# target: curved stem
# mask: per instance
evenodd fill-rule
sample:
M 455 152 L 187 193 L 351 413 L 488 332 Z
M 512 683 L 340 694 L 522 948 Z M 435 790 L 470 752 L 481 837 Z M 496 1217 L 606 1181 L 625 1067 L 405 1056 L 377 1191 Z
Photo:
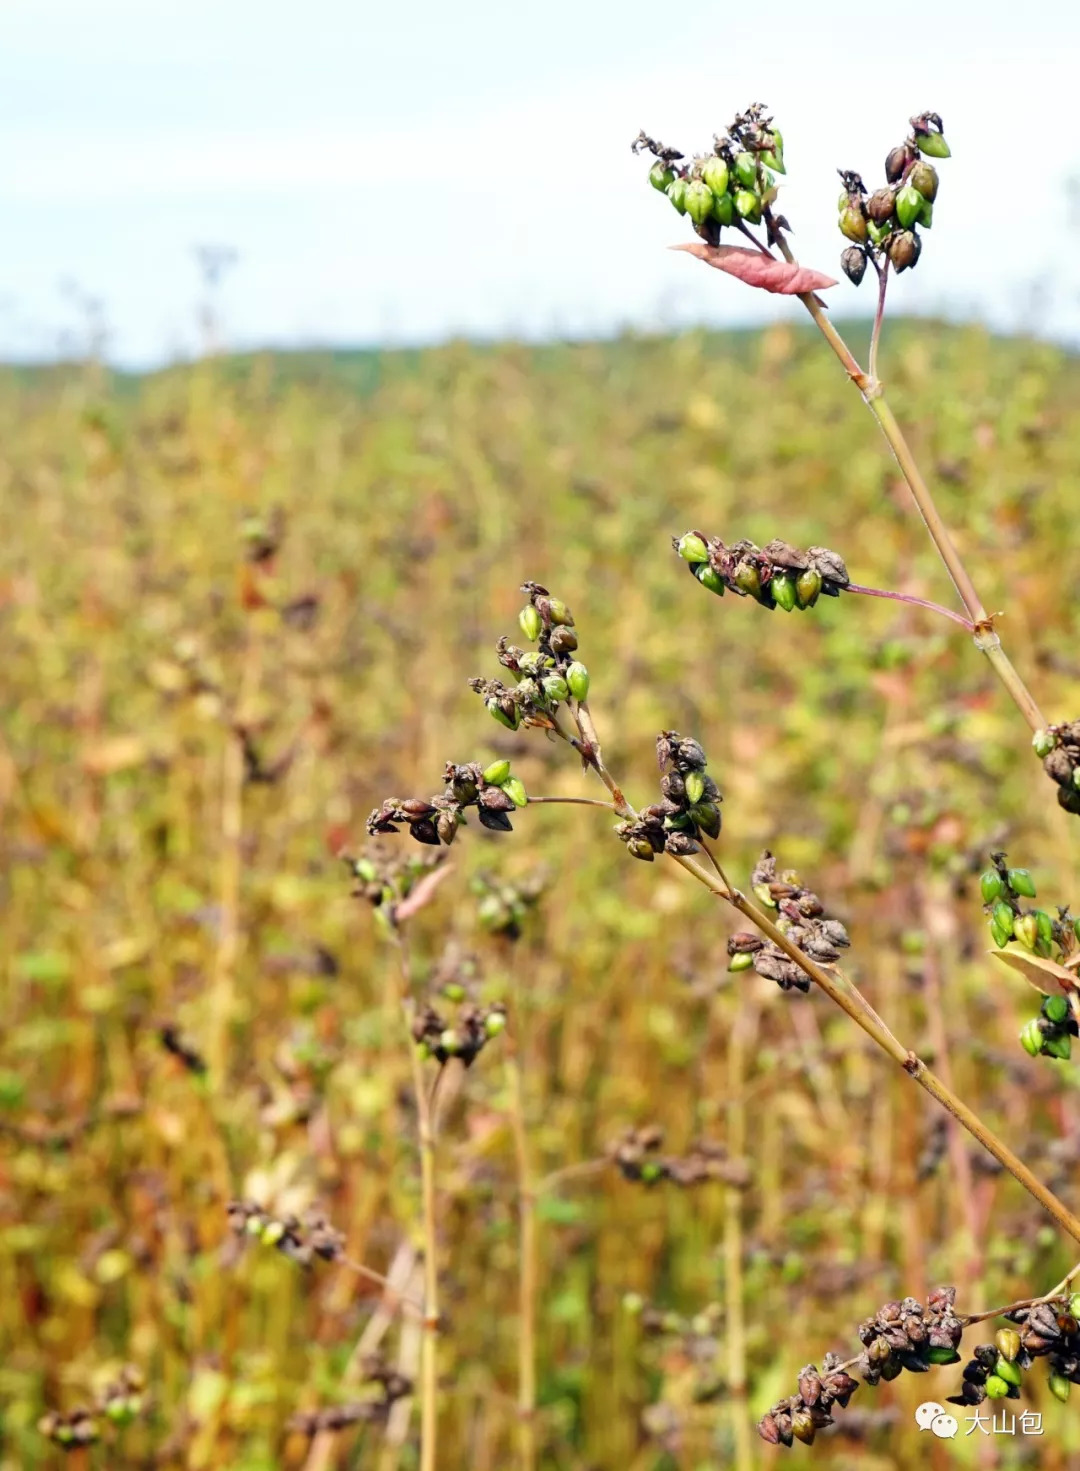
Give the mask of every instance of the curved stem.
M 887 256 L 882 267 L 873 262 L 878 275 L 879 281 L 878 301 L 871 338 L 869 354 L 869 374 L 872 384 L 877 385 L 877 361 L 879 344 L 883 321 L 888 278 L 889 261 Z
M 957 613 L 931 601 L 912 595 L 886 590 L 876 589 L 849 583 L 843 587 L 843 592 L 893 600 L 915 606 L 919 606 L 942 615 L 958 623 L 970 632 L 974 632 L 974 627 L 970 620 Z

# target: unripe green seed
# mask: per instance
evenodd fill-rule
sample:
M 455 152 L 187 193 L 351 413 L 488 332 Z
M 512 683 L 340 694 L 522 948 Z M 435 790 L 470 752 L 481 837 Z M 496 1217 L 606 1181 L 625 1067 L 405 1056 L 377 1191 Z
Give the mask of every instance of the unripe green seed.
M 644 837 L 639 837 L 631 840 L 626 845 L 629 853 L 638 860 L 651 862 L 655 861 L 655 852 L 650 842 Z
M 1008 869 L 1008 881 L 1010 886 L 1015 893 L 1022 896 L 1032 898 L 1036 897 L 1036 888 L 1030 872 L 1023 868 Z
M 796 593 L 795 586 L 790 577 L 783 573 L 774 576 L 770 581 L 769 588 L 777 605 L 787 612 L 792 611 L 796 604 Z
M 985 904 L 992 904 L 1000 898 L 1005 888 L 1000 874 L 995 868 L 983 872 L 979 880 L 982 899 Z
M 994 906 L 992 917 L 994 922 L 1000 930 L 1010 936 L 1014 933 L 1015 915 L 1010 906 L 1001 899 Z
M 736 182 L 748 189 L 753 188 L 757 181 L 757 162 L 755 156 L 749 152 L 741 152 L 736 157 L 734 163 L 734 171 Z
M 720 834 L 721 820 L 719 809 L 713 802 L 702 802 L 691 807 L 689 815 L 707 836 L 714 839 Z
M 1008 943 L 1011 938 L 1011 934 L 1001 928 L 995 920 L 991 920 L 990 927 L 991 936 L 997 948 L 1002 948 Z
M 687 180 L 677 176 L 667 189 L 667 195 L 680 215 L 685 215 L 687 211 L 685 199 L 687 187 Z
M 700 802 L 705 794 L 705 778 L 701 771 L 693 770 L 686 775 L 684 786 L 687 801 L 692 806 Z
M 1019 1038 L 1024 1049 L 1030 1056 L 1037 1057 L 1042 1053 L 1044 1037 L 1037 1018 L 1032 1018 L 1025 1023 L 1019 1034 Z
M 428 1060 L 431 1056 L 431 1050 L 428 1044 L 423 1041 L 419 1041 L 416 1045 L 415 1051 L 418 1058 L 422 1061 Z
M 892 221 L 879 224 L 871 221 L 867 225 L 869 241 L 878 248 L 887 240 L 893 228 Z
M 1035 732 L 1032 741 L 1033 748 L 1040 759 L 1044 759 L 1056 748 L 1057 742 L 1056 736 L 1047 729 L 1043 728 Z
M 485 701 L 487 710 L 497 722 L 511 730 L 517 730 L 520 724 L 520 709 L 516 704 L 512 707 L 513 714 L 508 713 L 502 706 L 498 698 L 492 697 Z
M 772 134 L 773 146 L 765 150 L 759 155 L 761 160 L 767 168 L 773 169 L 777 174 L 786 174 L 783 152 L 782 136 L 779 131 L 774 129 Z
M 795 582 L 796 596 L 799 607 L 805 609 L 813 607 L 819 597 L 823 580 L 821 574 L 816 567 L 810 567 L 801 572 Z
M 868 223 L 865 215 L 858 205 L 848 200 L 839 217 L 839 227 L 842 233 L 849 239 L 858 244 L 865 242 L 868 236 Z
M 1071 1382 L 1061 1374 L 1051 1373 L 1048 1379 L 1048 1386 L 1052 1394 L 1063 1403 L 1068 1401 L 1071 1390 Z
M 450 982 L 442 987 L 442 993 L 445 998 L 455 1003 L 460 1003 L 465 999 L 466 993 L 464 986 L 457 982 Z
M 737 565 L 734 571 L 733 579 L 737 587 L 752 597 L 759 598 L 761 591 L 761 581 L 759 569 L 751 562 L 742 559 Z
M 918 221 L 924 202 L 923 196 L 909 184 L 897 192 L 895 211 L 901 226 L 906 230 Z
M 696 566 L 692 569 L 698 581 L 710 591 L 720 596 L 725 593 L 725 584 L 723 578 L 707 562 Z
M 1072 1293 L 1069 1298 L 1068 1307 L 1069 1315 L 1080 1320 L 1080 1293 Z
M 1031 912 L 1014 919 L 1014 934 L 1016 939 L 1030 951 L 1034 952 L 1038 941 L 1038 927 L 1036 918 Z
M 519 614 L 519 624 L 526 638 L 533 642 L 538 639 L 542 630 L 542 620 L 536 608 L 530 603 L 523 608 Z
M 641 1166 L 641 1178 L 644 1183 L 648 1184 L 652 1184 L 660 1180 L 663 1174 L 663 1169 L 659 1164 L 653 1161 L 648 1161 Z
M 995 1373 L 988 1376 L 984 1386 L 987 1396 L 992 1399 L 1006 1398 L 1008 1394 L 1009 1386 L 1005 1380 Z
M 753 885 L 753 892 L 758 899 L 766 908 L 777 909 L 777 901 L 772 895 L 768 885 L 766 884 Z
M 628 1292 L 622 1295 L 621 1306 L 624 1311 L 634 1316 L 638 1315 L 644 1310 L 645 1300 L 641 1294 L 634 1292 Z
M 497 1011 L 493 1011 L 486 1016 L 484 1023 L 484 1028 L 488 1037 L 495 1037 L 503 1033 L 506 1027 L 506 1017 L 504 1013 Z
M 277 1245 L 284 1237 L 286 1233 L 284 1223 L 280 1221 L 275 1220 L 268 1222 L 262 1233 L 262 1240 L 265 1245 L 272 1246 Z
M 570 694 L 578 701 L 587 700 L 590 684 L 590 676 L 586 666 L 578 661 L 573 661 L 566 670 L 565 677 Z
M 1069 1060 L 1071 1056 L 1071 1037 L 1068 1033 L 1058 1036 L 1044 1039 L 1043 1051 L 1058 1060 Z
M 734 208 L 739 217 L 751 223 L 758 223 L 761 218 L 762 201 L 757 192 L 751 189 L 746 188 L 738 190 L 734 198 Z
M 686 186 L 685 201 L 686 212 L 695 224 L 702 225 L 711 214 L 713 209 L 714 196 L 706 183 L 700 180 L 693 180 Z
M 1064 996 L 1056 995 L 1045 998 L 1042 1010 L 1047 1019 L 1057 1025 L 1066 1021 L 1070 1013 L 1069 1003 Z
M 509 760 L 501 759 L 494 762 L 483 771 L 483 779 L 486 784 L 498 786 L 509 777 L 511 770 L 511 764 Z
M 708 548 L 702 537 L 692 532 L 688 532 L 681 537 L 677 544 L 678 555 L 692 565 L 708 561 Z
M 729 169 L 725 160 L 718 156 L 712 156 L 706 160 L 701 170 L 701 177 L 714 195 L 721 196 L 727 193 L 730 178 Z
M 1015 1329 L 1005 1328 L 998 1330 L 995 1336 L 995 1342 L 998 1349 L 1003 1358 L 1010 1362 L 1016 1359 L 1022 1348 L 1020 1335 Z
M 456 1030 L 452 1028 L 448 1028 L 441 1033 L 439 1040 L 440 1047 L 449 1055 L 454 1055 L 460 1050 L 461 1040 Z
M 942 134 L 937 132 L 917 133 L 915 140 L 920 153 L 924 156 L 941 159 L 951 157 L 951 151 Z
M 511 799 L 517 808 L 524 808 L 528 803 L 528 798 L 526 790 L 521 780 L 515 776 L 511 776 L 501 784 L 501 788 Z
M 955 1350 L 943 1345 L 944 1346 L 929 1346 L 924 1351 L 923 1358 L 926 1363 L 937 1365 L 947 1365 L 959 1362 L 961 1355 Z
M 934 207 L 930 201 L 924 200 L 917 223 L 923 228 L 927 229 L 932 228 Z
M 258 1239 L 262 1238 L 266 1225 L 262 1218 L 258 1216 L 250 1216 L 245 1225 L 245 1229 L 247 1234 Z
M 568 606 L 560 598 L 550 597 L 547 600 L 547 616 L 552 626 L 573 626 L 574 621 Z
M 722 227 L 730 226 L 733 222 L 735 214 L 735 206 L 733 196 L 729 193 L 714 193 L 713 200 L 712 216 Z
M 651 167 L 648 176 L 650 184 L 659 191 L 665 192 L 673 181 L 675 177 L 674 170 L 658 160 Z
M 752 954 L 745 952 L 736 952 L 730 959 L 728 967 L 728 972 L 737 973 L 752 968 L 753 964 L 753 958 Z
M 545 677 L 542 681 L 542 686 L 545 693 L 550 700 L 557 702 L 567 700 L 569 693 L 569 689 L 565 679 L 561 675 L 555 674 Z
M 1022 1374 L 1017 1365 L 1003 1355 L 998 1360 L 995 1370 L 996 1375 L 1010 1385 L 1018 1388 L 1022 1383 Z

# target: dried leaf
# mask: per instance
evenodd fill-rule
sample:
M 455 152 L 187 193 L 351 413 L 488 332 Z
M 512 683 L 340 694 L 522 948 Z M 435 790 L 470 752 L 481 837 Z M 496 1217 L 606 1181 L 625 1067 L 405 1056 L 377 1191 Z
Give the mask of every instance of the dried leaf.
M 1015 943 L 1011 943 L 1004 948 L 990 950 L 990 954 L 1021 974 L 1035 989 L 1046 995 L 1058 994 L 1058 990 L 1048 989 L 1045 983 L 1052 978 L 1059 982 L 1059 989 L 1070 991 L 1077 989 L 1076 978 L 1073 972 L 1055 961 L 1034 955 Z
M 669 248 L 687 252 L 710 265 L 736 277 L 747 284 L 773 293 L 799 295 L 808 294 L 837 285 L 836 280 L 809 268 L 770 257 L 749 248 L 729 246 L 711 246 L 703 242 L 685 242 Z
M 445 864 L 428 873 L 420 879 L 407 897 L 395 906 L 394 917 L 396 923 L 401 923 L 411 917 L 430 902 L 437 888 L 451 871 L 451 864 Z

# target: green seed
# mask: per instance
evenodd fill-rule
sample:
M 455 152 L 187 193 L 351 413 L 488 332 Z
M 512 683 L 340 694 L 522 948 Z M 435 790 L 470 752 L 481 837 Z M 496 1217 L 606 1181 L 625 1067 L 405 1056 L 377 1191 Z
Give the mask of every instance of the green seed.
M 585 665 L 578 661 L 573 661 L 566 670 L 565 677 L 570 694 L 578 701 L 582 701 L 587 698 L 590 685 L 590 678 L 589 673 Z
M 696 225 L 703 224 L 712 213 L 714 200 L 712 192 L 702 180 L 693 180 L 686 186 L 685 201 L 686 212 Z
M 713 156 L 708 159 L 702 167 L 701 177 L 715 196 L 722 196 L 727 193 L 730 177 L 728 166 L 726 161 L 718 156 Z
M 896 198 L 896 215 L 902 227 L 907 230 L 918 221 L 925 201 L 920 193 L 908 184 L 898 192 Z
M 730 226 L 734 221 L 735 208 L 733 196 L 729 193 L 718 194 L 714 192 L 712 216 L 722 227 Z
M 1022 868 L 1008 869 L 1008 881 L 1010 886 L 1016 894 L 1026 897 L 1034 898 L 1036 894 L 1036 887 L 1029 871 Z
M 1002 1328 L 995 1334 L 995 1343 L 1004 1359 L 1011 1361 L 1017 1357 L 1021 1350 L 1022 1345 L 1019 1333 L 1014 1329 Z
M 1057 742 L 1056 737 L 1048 730 L 1044 728 L 1035 732 L 1032 741 L 1033 748 L 1040 759 L 1044 759 L 1052 751 L 1056 748 Z
M 499 786 L 509 777 L 511 770 L 511 762 L 505 758 L 494 762 L 483 771 L 483 779 L 486 784 Z
M 997 869 L 991 869 L 984 872 L 980 877 L 980 890 L 984 904 L 993 904 L 1001 897 L 1004 887 L 1002 879 Z
M 708 562 L 708 548 L 703 538 L 693 532 L 688 532 L 677 541 L 677 551 L 679 556 L 692 565 Z
M 1003 1356 L 998 1360 L 995 1370 L 996 1375 L 1007 1383 L 1018 1388 L 1022 1383 L 1022 1374 L 1019 1368 L 1007 1358 Z
M 992 916 L 994 922 L 1000 931 L 1010 937 L 1014 931 L 1015 916 L 1011 907 L 1001 899 L 994 905 Z
M 1009 1384 L 997 1374 L 990 1374 L 986 1380 L 985 1389 L 987 1396 L 992 1399 L 1004 1398 L 1008 1396 Z
M 946 1365 L 959 1362 L 961 1356 L 956 1350 L 945 1346 L 930 1346 L 925 1349 L 923 1356 L 926 1363 L 937 1365 Z
M 685 199 L 687 182 L 683 177 L 676 177 L 666 191 L 669 198 L 680 215 L 685 215 L 687 211 Z
M 648 177 L 650 184 L 659 191 L 665 192 L 673 181 L 675 177 L 674 171 L 668 166 L 657 160 L 650 169 Z
M 1070 1012 L 1069 1004 L 1065 997 L 1060 995 L 1047 997 L 1043 1004 L 1042 1010 L 1045 1017 L 1057 1026 L 1067 1020 Z
M 748 152 L 741 152 L 735 157 L 734 168 L 735 177 L 738 183 L 748 189 L 752 189 L 757 181 L 757 162 L 755 156 Z
M 753 955 L 747 952 L 737 952 L 730 957 L 728 971 L 734 973 L 742 972 L 751 968 L 753 964 Z
M 1071 1382 L 1061 1374 L 1051 1373 L 1048 1379 L 1048 1386 L 1052 1394 L 1061 1402 L 1068 1402 L 1071 1390 Z
M 1061 1036 L 1045 1038 L 1043 1052 L 1058 1060 L 1069 1060 L 1071 1056 L 1071 1035 L 1065 1034 Z
M 725 593 L 725 584 L 722 577 L 707 562 L 694 567 L 693 571 L 699 582 L 710 591 L 720 596 Z
M 951 156 L 951 151 L 942 134 L 934 132 L 917 134 L 915 140 L 920 153 L 925 156 L 942 159 Z
M 1034 952 L 1038 942 L 1038 924 L 1034 913 L 1027 913 L 1017 918 L 1014 923 L 1014 937 L 1030 951 Z
M 796 605 L 796 592 L 795 585 L 787 574 L 778 574 L 773 577 L 769 585 L 773 597 L 777 605 L 787 612 L 792 611 Z
M 848 200 L 841 211 L 839 219 L 839 227 L 845 237 L 859 244 L 865 242 L 868 237 L 868 222 L 861 208 L 854 205 Z
M 542 620 L 536 608 L 530 603 L 523 608 L 519 614 L 519 625 L 527 639 L 534 641 L 539 637 L 542 630 Z
M 795 586 L 797 601 L 800 608 L 805 609 L 813 607 L 817 601 L 820 594 L 823 581 L 821 574 L 816 567 L 810 567 L 803 571 L 796 580 Z
M 1036 1057 L 1041 1054 L 1044 1042 L 1044 1036 L 1039 1024 L 1038 1018 L 1032 1018 L 1025 1023 L 1020 1033 L 1019 1038 L 1024 1049 L 1030 1056 Z
M 519 778 L 512 776 L 500 784 L 502 789 L 511 799 L 517 808 L 524 808 L 528 803 L 528 798 L 525 787 Z
M 685 779 L 685 791 L 687 800 L 691 806 L 701 801 L 705 791 L 705 780 L 703 774 L 697 770 L 689 772 Z
M 504 1032 L 506 1025 L 506 1015 L 501 1012 L 491 1012 L 485 1019 L 484 1025 L 486 1034 L 490 1037 L 495 1037 Z
M 734 209 L 739 216 L 751 223 L 758 223 L 761 218 L 762 201 L 757 192 L 751 189 L 746 188 L 738 190 L 734 198 Z

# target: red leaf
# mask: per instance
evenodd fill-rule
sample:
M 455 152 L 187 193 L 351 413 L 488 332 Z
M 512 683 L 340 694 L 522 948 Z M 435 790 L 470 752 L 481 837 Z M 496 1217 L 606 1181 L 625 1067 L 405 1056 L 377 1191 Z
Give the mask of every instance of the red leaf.
M 669 248 L 685 251 L 712 266 L 736 277 L 750 285 L 773 293 L 803 295 L 836 286 L 837 281 L 815 270 L 774 258 L 748 248 L 728 246 L 711 246 L 703 242 L 687 242 Z

